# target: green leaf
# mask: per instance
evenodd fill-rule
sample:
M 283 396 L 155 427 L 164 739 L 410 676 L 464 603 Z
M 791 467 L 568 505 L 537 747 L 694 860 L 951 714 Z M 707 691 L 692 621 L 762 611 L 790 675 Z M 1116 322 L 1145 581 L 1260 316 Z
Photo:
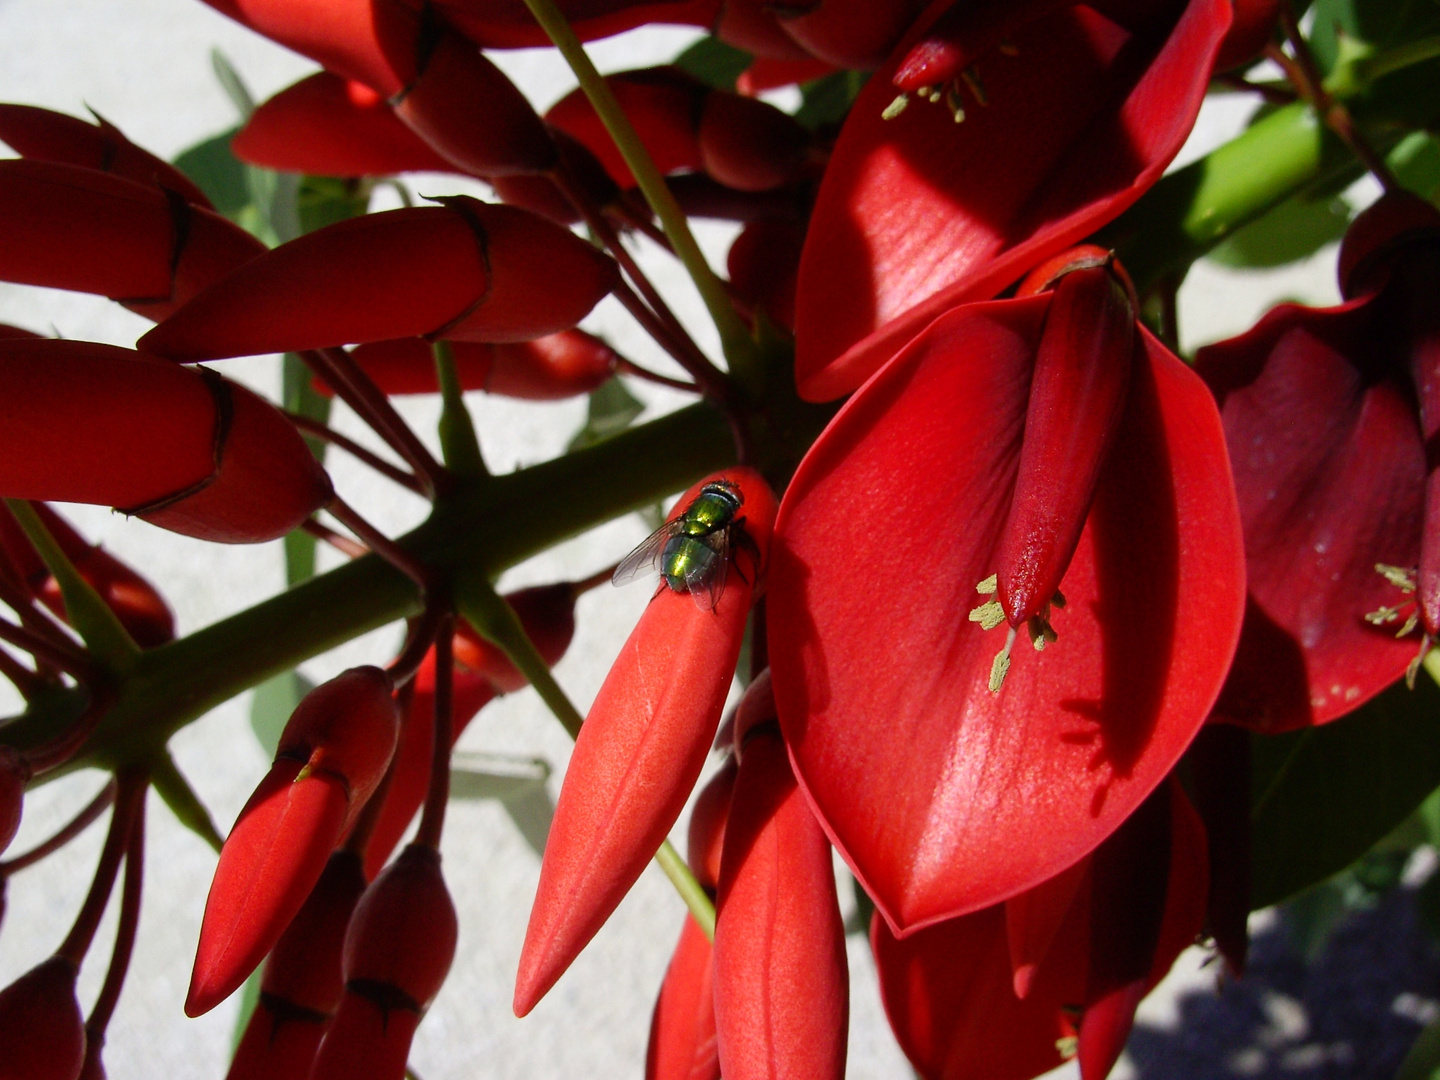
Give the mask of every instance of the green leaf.
M 289 671 L 276 676 L 256 686 L 253 691 L 249 716 L 251 728 L 267 755 L 273 757 L 285 726 L 301 699 L 314 688 L 314 684 L 297 671 Z
M 230 143 L 240 129 L 236 127 L 205 140 L 181 152 L 174 160 L 175 166 L 197 185 L 211 201 L 219 213 L 238 222 L 239 215 L 250 205 L 251 199 L 245 166 L 231 152 Z
M 868 77 L 866 73 L 854 71 L 839 71 L 801 85 L 802 104 L 795 114 L 795 118 L 804 126 L 812 131 L 823 127 L 838 126 L 844 119 Z
M 569 443 L 568 449 L 572 451 L 594 445 L 626 429 L 643 411 L 645 405 L 632 395 L 619 378 L 611 378 L 590 394 L 586 422 Z
M 675 59 L 674 65 L 699 80 L 717 89 L 734 91 L 739 76 L 752 62 L 752 55 L 712 36 L 708 36 L 698 40 Z
M 1437 1019 L 1422 1031 L 1409 1051 L 1396 1075 L 1394 1080 L 1440 1080 L 1440 1019 Z
M 1387 156 L 1387 161 L 1397 178 L 1404 187 L 1433 202 L 1440 201 L 1440 142 L 1427 132 L 1417 131 L 1406 137 Z
M 256 107 L 254 99 L 243 80 L 226 55 L 219 48 L 212 48 L 211 53 L 212 68 L 221 86 L 236 108 L 242 121 L 248 121 Z
M 1350 207 L 1340 198 L 1313 199 L 1297 196 L 1284 201 L 1255 221 L 1238 229 L 1209 253 L 1208 258 L 1227 266 L 1241 268 L 1277 267 L 1307 257 L 1323 246 L 1342 237 L 1350 221 Z
M 340 221 L 363 215 L 368 209 L 373 184 L 368 180 L 310 176 L 303 176 L 298 181 L 297 210 L 301 232 L 308 233 Z
M 1255 736 L 1252 743 L 1252 907 L 1260 908 L 1277 902 L 1346 868 L 1399 825 L 1440 783 L 1440 690 L 1431 678 L 1422 677 L 1412 692 L 1401 681 L 1347 717 L 1316 728 L 1274 736 Z
M 150 764 L 150 777 L 152 786 L 181 824 L 204 840 L 218 854 L 223 844 L 223 840 L 208 811 L 193 788 L 180 771 L 168 751 L 163 750 Z

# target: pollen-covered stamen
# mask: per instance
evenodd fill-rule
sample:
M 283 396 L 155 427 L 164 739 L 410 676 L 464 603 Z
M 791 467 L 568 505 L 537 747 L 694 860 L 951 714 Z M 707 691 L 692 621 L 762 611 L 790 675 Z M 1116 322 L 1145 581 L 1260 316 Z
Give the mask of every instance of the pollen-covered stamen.
M 1394 635 L 1398 638 L 1406 636 L 1416 628 L 1419 622 L 1419 606 L 1413 598 L 1392 606 L 1383 606 L 1364 615 L 1365 621 L 1376 626 L 1390 626 L 1404 618 L 1403 625 Z M 1413 597 L 1417 587 L 1417 571 L 1413 568 L 1405 568 L 1377 562 L 1375 569 L 1386 581 L 1407 596 Z
M 983 631 L 994 629 L 1006 621 L 1006 615 L 1000 602 L 993 598 L 998 589 L 998 575 L 992 575 L 976 585 L 977 594 L 993 597 L 969 611 L 969 621 L 979 623 Z M 1041 611 L 1026 620 L 1026 630 L 1036 651 L 1043 651 L 1046 645 L 1058 641 L 1058 634 L 1049 620 L 1051 608 L 1063 609 L 1065 605 L 1064 595 L 1057 592 Z M 1008 632 L 1005 644 L 992 663 L 988 686 L 991 693 L 998 693 L 1010 668 L 1012 649 L 1019 635 L 1013 626 Z
M 1021 452 L 1009 514 L 997 548 L 998 578 L 997 598 L 1011 627 L 1027 626 L 1038 649 L 1053 638 L 1046 633 L 1050 608 L 1076 548 L 1127 400 L 1136 334 L 1134 313 L 1125 290 L 1109 267 L 1086 265 L 1059 278 L 1036 356 Z

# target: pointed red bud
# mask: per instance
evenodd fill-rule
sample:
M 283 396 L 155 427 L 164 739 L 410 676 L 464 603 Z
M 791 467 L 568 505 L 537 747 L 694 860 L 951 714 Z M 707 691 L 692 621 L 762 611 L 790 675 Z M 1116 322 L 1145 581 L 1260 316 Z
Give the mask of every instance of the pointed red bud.
M 559 224 L 569 226 L 579 223 L 583 217 L 572 201 L 556 183 L 553 172 L 540 174 L 510 174 L 487 178 L 499 199 L 508 204 L 530 210 Z M 557 168 L 568 175 L 568 181 L 583 192 L 593 206 L 610 207 L 621 199 L 621 189 L 604 165 L 586 145 L 565 131 L 546 125 L 559 156 Z
M 389 676 L 378 668 L 364 667 L 350 670 L 311 691 L 298 706 L 281 736 L 274 766 L 244 807 L 222 850 L 208 898 L 186 1008 L 187 1015 L 200 1016 L 233 992 L 272 948 L 310 894 L 338 840 L 381 779 L 395 746 L 398 723 Z
M 477 47 L 453 31 L 443 30 L 429 48 L 422 71 L 396 102 L 395 114 L 439 154 L 469 172 L 483 176 L 542 172 L 555 164 L 558 153 L 543 123 L 527 99 Z
M 46 503 L 36 502 L 34 508 L 53 537 L 80 574 L 100 595 L 135 641 L 143 648 L 154 647 L 174 639 L 174 617 L 168 606 L 153 585 L 128 566 L 97 545 L 92 545 Z M 18 524 L 10 514 L 0 511 L 0 547 L 37 598 L 62 619 L 66 617 L 63 597 L 58 584 Z
M 0 139 L 22 157 L 110 173 L 143 184 L 178 192 L 189 203 L 213 210 L 210 200 L 186 175 L 169 163 L 132 143 L 119 129 L 97 115 L 94 125 L 78 118 L 39 107 L 16 104 L 0 104 Z
M 998 599 L 1012 628 L 1044 613 L 1053 601 L 1073 555 L 1125 407 L 1136 335 L 1135 315 L 1122 288 L 1105 267 L 1072 271 L 1059 280 L 1037 351 L 1012 502 L 998 549 Z
M 687 915 L 653 1011 L 646 1059 L 645 1080 L 720 1080 L 716 1034 L 714 991 L 713 945 L 693 917 Z
M 75 1080 L 79 1075 L 85 1055 L 84 1022 L 76 996 L 77 967 L 72 961 L 56 955 L 35 967 L 0 992 L 0 1057 L 7 1080 Z
M 18 751 L 8 746 L 0 746 L 0 853 L 4 852 L 18 831 L 23 813 L 23 798 L 26 785 L 31 777 L 29 767 Z
M 283 536 L 331 498 L 330 482 L 290 422 L 277 409 L 244 388 L 211 372 L 182 369 L 120 348 L 86 342 L 44 339 L 13 339 L 0 344 L 0 491 L 5 497 L 105 504 L 176 532 L 220 542 L 259 542 Z
M 397 117 L 387 100 L 369 86 L 323 70 L 285 89 L 259 106 L 230 144 L 239 160 L 273 169 L 326 176 L 347 177 L 382 175 L 411 171 L 452 171 L 455 165 L 434 150 Z
M 578 737 L 552 823 L 521 959 L 514 1005 L 517 1016 L 528 1012 L 607 919 L 667 836 L 703 768 L 730 686 L 758 574 L 763 573 L 775 511 L 774 497 L 760 474 L 740 467 L 709 477 L 680 498 L 671 520 L 680 518 L 709 484 L 728 483 L 743 500 L 726 530 L 725 585 L 709 597 L 681 594 L 662 584 L 609 672 Z
M 731 245 L 727 258 L 727 268 L 734 294 L 753 312 L 762 310 L 779 326 L 793 330 L 796 285 L 800 257 L 805 239 L 805 224 L 792 219 L 767 217 L 754 220 L 746 226 Z
M 0 280 L 92 293 L 114 298 L 149 319 L 162 318 L 209 284 L 265 251 L 263 243 L 210 210 L 186 202 L 182 195 L 106 173 L 65 164 L 23 159 L 0 162 L 0 231 L 8 238 L 0 254 Z
M 837 69 L 827 62 L 806 56 L 800 59 L 787 60 L 756 57 L 745 71 L 736 79 L 736 88 L 739 93 L 753 97 L 773 89 L 809 82 L 834 73 Z
M 757 58 L 776 59 L 789 62 L 815 62 L 812 57 L 782 29 L 777 21 L 776 12 L 765 0 L 725 0 L 718 17 L 712 28 L 712 33 L 722 41 L 746 52 Z
M 721 1072 L 729 1080 L 774 1080 L 779 1077 L 836 1080 L 844 1076 L 849 1003 L 846 954 L 828 842 L 791 773 L 786 749 L 773 722 L 773 700 L 770 724 L 752 728 L 739 769 L 726 833 L 718 897 L 715 939 L 715 1005 Z
M 313 890 L 270 954 L 263 971 L 260 996 L 232 1062 L 226 1080 L 306 1080 L 313 1058 L 343 993 L 342 953 L 350 917 L 367 885 L 359 857 L 354 852 L 343 850 L 333 853 Z
M 317 348 L 415 335 L 474 341 L 508 342 L 532 339 L 573 327 L 619 281 L 615 262 L 578 237 L 527 211 L 453 196 L 441 206 L 408 208 L 353 218 L 306 235 L 269 252 L 211 287 L 140 340 L 142 350 L 183 362 Z
M 357 906 L 344 945 L 346 989 L 335 1018 L 317 1056 L 311 1075 L 312 1080 L 402 1080 L 414 1030 L 443 983 L 453 959 L 458 931 L 456 913 L 441 874 L 439 852 L 413 844 L 371 884 Z
M 726 823 L 728 819 L 738 767 L 738 760 L 732 755 L 699 793 L 692 808 L 687 840 L 687 860 L 699 884 L 712 893 L 718 886 Z
M 455 342 L 450 345 L 461 388 L 530 400 L 557 400 L 589 393 L 613 375 L 619 356 L 600 339 L 576 328 L 526 342 L 503 343 Z M 396 395 L 440 392 L 432 347 L 424 338 L 411 337 L 358 345 L 353 351 L 352 357 L 385 394 Z M 317 381 L 317 389 L 329 390 Z
M 926 6 L 927 0 L 898 0 L 892 3 L 875 3 L 871 0 L 822 0 L 817 3 L 791 5 L 810 9 L 804 14 L 780 20 L 783 29 L 812 55 L 842 68 L 872 69 L 880 65 L 896 43 Z

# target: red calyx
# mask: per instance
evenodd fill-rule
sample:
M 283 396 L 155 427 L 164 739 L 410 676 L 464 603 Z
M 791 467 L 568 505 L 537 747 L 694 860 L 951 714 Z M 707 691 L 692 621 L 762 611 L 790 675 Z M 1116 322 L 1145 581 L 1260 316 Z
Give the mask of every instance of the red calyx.
M 79 1075 L 85 1055 L 85 1037 L 84 1022 L 76 996 L 77 967 L 71 960 L 56 956 L 41 963 L 0 992 L 0 1059 L 8 1076 L 21 1080 L 74 1080 Z
M 275 764 L 245 806 L 224 845 L 207 902 L 186 1009 L 187 1015 L 200 1016 L 233 992 L 272 948 L 314 888 L 336 843 L 381 779 L 395 746 L 398 723 L 389 677 L 377 667 L 354 668 L 314 689 L 303 699 L 281 735 Z

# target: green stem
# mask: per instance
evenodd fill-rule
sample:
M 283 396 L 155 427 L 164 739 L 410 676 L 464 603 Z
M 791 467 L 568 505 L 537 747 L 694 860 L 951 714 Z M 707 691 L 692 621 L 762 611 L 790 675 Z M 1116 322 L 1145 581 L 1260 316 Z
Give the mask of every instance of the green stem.
M 472 419 L 463 401 L 463 392 L 456 369 L 452 349 L 448 341 L 438 340 L 432 343 L 432 347 L 441 394 L 442 408 L 438 429 L 442 452 L 446 467 L 457 476 L 469 478 L 489 475 L 483 459 Z
M 482 635 L 502 649 L 510 660 L 525 676 L 572 738 L 578 738 L 583 720 L 582 715 L 555 681 L 548 666 L 528 636 L 513 610 L 485 578 L 462 582 L 457 591 L 457 601 L 463 615 Z M 713 940 L 715 917 L 714 905 L 685 862 L 666 839 L 654 857 L 708 937 Z
M 118 698 L 83 750 L 50 776 L 95 763 L 113 767 L 155 759 L 173 733 L 240 692 L 367 632 L 416 613 L 421 608 L 418 586 L 374 555 L 359 558 L 186 637 L 141 654 L 118 688 Z M 397 542 L 424 564 L 461 580 L 476 576 L 494 578 L 507 568 L 574 535 L 654 502 L 735 461 L 726 421 L 713 406 L 691 406 L 555 460 L 477 484 L 463 482 L 437 505 L 429 521 Z M 27 712 L 4 728 L 4 741 L 20 748 L 31 747 L 64 730 L 75 719 L 78 691 L 55 691 L 27 703 Z
M 758 395 L 764 381 L 747 329 L 729 301 L 724 288 L 699 249 L 683 213 L 619 103 L 553 0 L 525 0 L 529 9 L 570 66 L 634 176 L 644 196 L 659 219 L 671 246 L 694 282 L 719 333 L 724 353 L 734 376 Z

